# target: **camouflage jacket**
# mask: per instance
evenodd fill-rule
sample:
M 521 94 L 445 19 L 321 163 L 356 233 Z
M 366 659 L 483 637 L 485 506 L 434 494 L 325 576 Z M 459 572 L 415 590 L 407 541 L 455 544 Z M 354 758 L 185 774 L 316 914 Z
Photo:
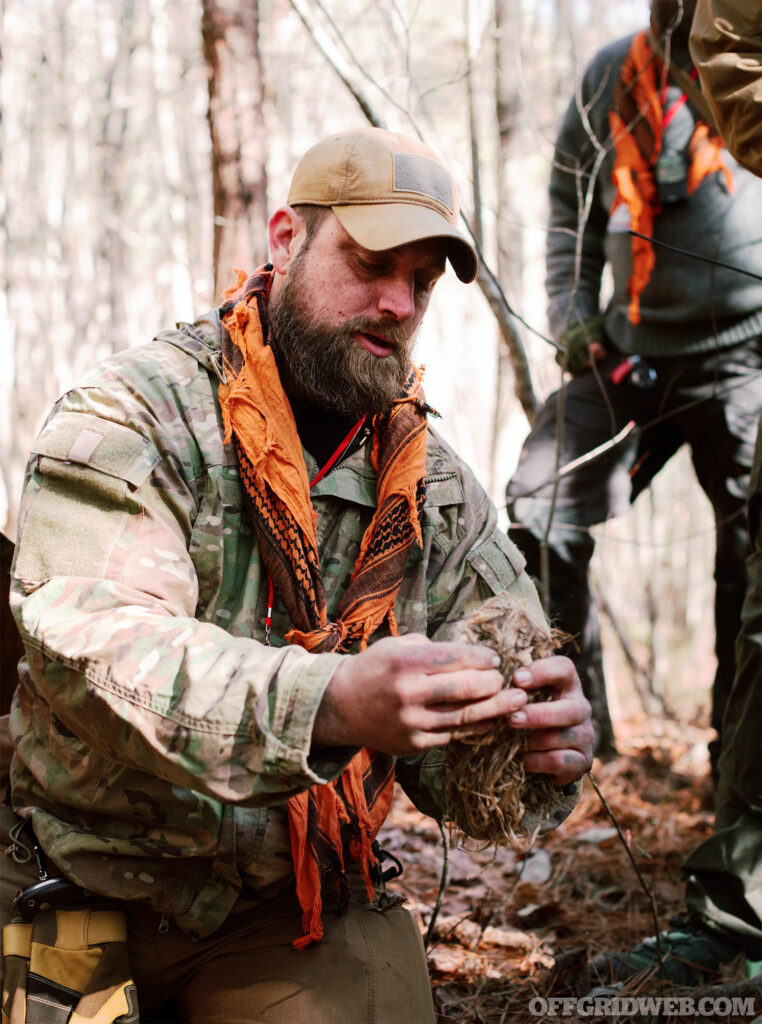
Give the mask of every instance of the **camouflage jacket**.
M 340 776 L 354 749 L 311 750 L 311 729 L 322 695 L 342 654 L 311 654 L 281 641 L 291 623 L 275 601 L 272 647 L 263 645 L 266 587 L 253 533 L 242 511 L 242 490 L 233 446 L 223 444 L 219 405 L 220 329 L 216 312 L 106 361 L 57 403 L 33 448 L 24 489 L 12 586 L 12 606 L 26 649 L 10 723 L 17 748 L 12 767 L 12 806 L 32 822 L 45 853 L 75 882 L 105 896 L 144 902 L 173 917 L 194 938 L 220 926 L 242 890 L 266 900 L 293 881 L 285 801 L 299 790 Z M 402 630 L 444 639 L 455 620 L 506 587 L 543 615 L 518 551 L 496 527 L 496 511 L 469 470 L 435 433 L 429 431 L 423 549 L 413 548 L 394 612 Z M 348 581 L 377 497 L 369 451 L 362 447 L 313 488 L 319 545 L 329 616 Z M 397 772 L 413 799 L 428 813 L 441 809 L 439 750 Z M 551 828 L 567 815 L 577 795 L 562 796 Z M 305 451 L 308 472 L 315 463 Z

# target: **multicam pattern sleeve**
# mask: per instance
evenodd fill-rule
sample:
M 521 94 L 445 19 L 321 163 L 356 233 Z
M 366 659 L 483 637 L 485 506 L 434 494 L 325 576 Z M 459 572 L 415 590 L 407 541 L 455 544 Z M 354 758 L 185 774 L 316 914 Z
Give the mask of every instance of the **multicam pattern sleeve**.
M 234 471 L 224 451 L 204 369 L 172 347 L 156 346 L 106 366 L 94 381 L 69 393 L 58 403 L 34 447 L 22 508 L 13 598 L 14 612 L 29 654 L 29 682 L 36 694 L 36 709 L 27 725 L 73 733 L 95 756 L 117 756 L 120 764 L 223 802 L 254 806 L 282 800 L 295 791 L 338 774 L 345 763 L 342 751 L 333 763 L 314 764 L 309 755 L 312 721 L 339 656 L 311 655 L 297 648 L 271 649 L 251 639 L 251 612 L 259 600 L 259 580 L 252 577 L 251 534 L 235 516 L 228 495 L 235 492 Z M 64 778 L 49 755 L 36 765 L 34 735 L 19 743 L 19 755 L 36 776 L 44 775 L 49 798 Z M 227 561 L 220 567 L 216 557 L 224 542 Z

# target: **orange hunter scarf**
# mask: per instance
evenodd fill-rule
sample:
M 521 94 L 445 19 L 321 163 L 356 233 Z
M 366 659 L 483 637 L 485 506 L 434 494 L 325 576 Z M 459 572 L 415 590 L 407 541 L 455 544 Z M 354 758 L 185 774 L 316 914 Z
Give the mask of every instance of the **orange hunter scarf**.
M 272 274 L 262 268 L 249 278 L 239 270 L 237 284 L 224 294 L 228 301 L 220 310 L 223 327 L 222 351 L 226 380 L 219 389 L 226 443 L 233 439 L 262 560 L 294 626 L 285 639 L 312 652 L 344 651 L 357 641 L 362 649 L 385 619 L 392 634 L 398 634 L 393 608 L 413 541 L 422 546 L 420 523 L 425 495 L 426 406 L 418 373 L 411 368 L 408 385 L 388 414 L 375 418 L 372 463 L 378 475 L 376 511 L 365 534 L 349 585 L 338 606 L 335 620 L 328 623 L 308 476 L 291 407 L 282 388 L 272 349 L 267 342 L 267 302 Z M 321 877 L 337 877 L 339 907 L 348 900 L 348 884 L 343 865 L 341 824 L 348 826 L 350 855 L 361 864 L 369 898 L 374 894 L 370 868 L 377 862 L 371 845 L 389 810 L 393 791 L 393 758 L 364 748 L 353 758 L 338 781 L 314 787 L 288 800 L 292 856 L 305 934 L 293 943 L 299 949 L 323 937 Z
M 661 211 L 653 173 L 662 147 L 663 109 L 660 96 L 661 65 L 648 41 L 648 34 L 645 30 L 634 37 L 629 53 L 622 65 L 609 117 L 610 129 L 616 152 L 612 178 L 617 190 L 610 213 L 623 203 L 629 208 L 631 229 L 652 237 L 654 217 Z M 723 171 L 729 192 L 734 190 L 732 174 L 722 159 L 722 139 L 707 123 L 698 120 L 688 147 L 690 162 L 687 185 L 688 195 L 692 194 L 706 176 L 717 171 Z M 634 325 L 640 322 L 639 297 L 648 282 L 655 263 L 655 255 L 650 241 L 632 235 L 633 269 L 629 284 L 629 319 Z

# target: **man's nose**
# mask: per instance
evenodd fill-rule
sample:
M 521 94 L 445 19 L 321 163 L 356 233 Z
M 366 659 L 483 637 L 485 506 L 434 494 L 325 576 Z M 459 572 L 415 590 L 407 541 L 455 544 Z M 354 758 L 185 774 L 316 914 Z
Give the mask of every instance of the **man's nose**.
M 380 291 L 378 303 L 379 313 L 392 316 L 401 323 L 411 318 L 415 311 L 415 288 L 412 280 L 403 275 L 399 275 L 384 279 Z

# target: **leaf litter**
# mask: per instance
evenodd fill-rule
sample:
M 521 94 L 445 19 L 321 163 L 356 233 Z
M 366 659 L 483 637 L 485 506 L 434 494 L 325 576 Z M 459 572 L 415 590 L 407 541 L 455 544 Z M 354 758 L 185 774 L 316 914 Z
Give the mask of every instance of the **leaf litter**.
M 542 1024 L 544 1017 L 532 1016 L 528 1008 L 533 998 L 557 991 L 561 974 L 564 994 L 585 995 L 591 988 L 586 964 L 599 952 L 627 951 L 654 932 L 651 907 L 598 795 L 586 781 L 578 806 L 563 824 L 526 851 L 462 838 L 449 851 L 448 882 L 427 955 L 439 1024 Z M 660 929 L 670 928 L 670 919 L 685 915 L 681 864 L 691 849 L 712 832 L 711 786 L 705 752 L 712 731 L 686 722 L 640 720 L 618 723 L 619 757 L 593 764 L 594 777 L 629 843 L 644 878 L 656 899 Z M 444 852 L 438 824 L 416 810 L 398 786 L 390 815 L 379 837 L 382 846 L 402 859 L 406 871 L 388 887 L 406 897 L 407 905 L 425 935 L 438 897 Z M 634 979 L 619 994 L 665 991 L 663 982 Z M 745 977 L 737 963 L 719 981 Z

